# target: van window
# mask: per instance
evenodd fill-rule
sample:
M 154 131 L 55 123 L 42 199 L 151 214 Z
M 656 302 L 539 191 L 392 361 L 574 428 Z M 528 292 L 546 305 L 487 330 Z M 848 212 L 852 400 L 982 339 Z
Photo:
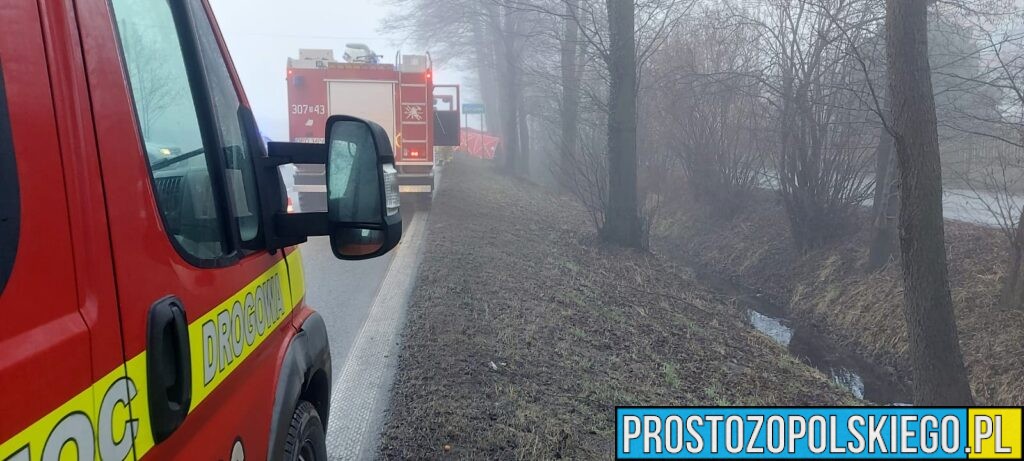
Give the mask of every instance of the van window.
M 259 223 L 258 199 L 254 169 L 254 165 L 251 159 L 253 142 L 259 143 L 263 141 L 247 139 L 245 128 L 239 113 L 242 106 L 210 22 L 201 2 L 194 0 L 191 4 L 196 24 L 200 52 L 205 69 L 216 121 L 224 153 L 228 192 L 232 202 L 241 240 L 245 242 L 253 240 L 257 236 Z
M 182 249 L 195 258 L 212 259 L 225 255 L 229 251 L 211 180 L 211 170 L 202 136 L 197 106 L 188 78 L 182 46 L 168 0 L 113 0 L 112 4 L 140 131 L 144 142 L 143 148 L 151 169 L 158 203 L 167 229 Z
M 12 135 L 6 97 L 2 63 L 0 63 L 0 293 L 2 293 L 12 270 L 18 245 L 20 221 L 20 202 Z

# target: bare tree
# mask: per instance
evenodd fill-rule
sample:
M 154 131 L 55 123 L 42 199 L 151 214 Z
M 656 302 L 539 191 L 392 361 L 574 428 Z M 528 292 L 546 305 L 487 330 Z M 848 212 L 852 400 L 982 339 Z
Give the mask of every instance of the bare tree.
M 680 167 L 680 173 L 690 193 L 712 218 L 729 219 L 747 203 L 751 192 L 761 185 L 766 160 L 771 154 L 771 145 L 762 141 L 768 137 L 769 107 L 759 95 L 763 88 L 756 76 L 760 65 L 758 51 L 749 45 L 757 37 L 748 25 L 728 23 L 721 9 L 703 8 L 669 38 L 648 74 L 650 82 L 644 98 L 645 118 L 657 128 L 644 136 L 661 141 L 660 148 L 672 152 Z
M 964 135 L 970 144 L 961 148 L 963 160 L 950 164 L 954 176 L 968 189 L 967 196 L 986 210 L 1000 229 L 1007 244 L 1006 264 L 1000 295 L 1000 305 L 1005 308 L 1024 309 L 1024 214 L 1024 200 L 1020 197 L 1024 189 L 1024 34 L 1011 32 L 1024 24 L 1014 16 L 1012 21 L 994 21 L 986 16 L 970 21 L 974 27 L 961 29 L 963 34 L 972 35 L 964 41 L 977 45 L 964 54 L 980 65 L 973 67 L 961 66 L 957 69 L 943 69 L 941 75 L 955 84 L 960 93 L 969 93 L 975 105 L 989 108 L 983 111 L 966 104 L 954 105 L 946 126 Z
M 873 193 L 871 211 L 871 234 L 866 265 L 868 271 L 877 271 L 895 259 L 894 253 L 898 245 L 897 225 L 899 205 L 899 181 L 896 159 L 893 152 L 895 147 L 888 122 L 891 112 L 888 100 L 884 18 L 885 14 L 884 2 L 867 0 L 862 3 L 861 14 L 837 16 L 829 15 L 834 24 L 839 27 L 849 54 L 853 58 L 863 80 L 860 91 L 863 104 L 878 119 L 869 121 L 870 125 L 877 126 L 877 142 L 874 155 L 875 165 L 873 173 Z
M 132 90 L 134 94 L 140 126 L 144 137 L 149 138 L 152 125 L 173 106 L 176 100 L 183 96 L 181 86 L 173 84 L 179 76 L 167 71 L 165 62 L 160 60 L 160 55 L 151 52 L 149 48 L 155 42 L 168 39 L 141 27 L 134 23 L 122 21 L 117 25 L 123 38 L 122 42 L 131 77 Z
M 534 12 L 520 8 L 515 0 L 393 0 L 402 12 L 388 19 L 387 25 L 389 29 L 406 31 L 414 41 L 425 47 L 439 45 L 438 61 L 458 62 L 472 66 L 476 70 L 480 89 L 487 106 L 488 118 L 497 128 L 502 140 L 499 149 L 503 170 L 509 174 L 526 175 L 529 169 L 528 156 L 519 154 L 523 139 L 529 139 L 529 133 L 521 131 L 520 124 L 526 118 L 519 113 L 523 102 L 523 51 L 534 34 L 531 18 Z
M 920 405 L 971 405 L 973 400 L 959 345 L 952 301 L 949 287 L 943 224 L 941 171 L 936 114 L 928 56 L 927 19 L 927 2 L 921 1 L 887 0 L 887 33 L 890 92 L 892 100 L 892 126 L 899 168 L 901 201 L 899 225 L 904 287 L 904 314 L 907 326 L 910 359 L 913 366 L 914 403 Z
M 593 142 L 593 128 L 597 123 L 609 128 L 616 105 L 612 97 L 621 94 L 611 90 L 612 80 L 619 79 L 620 63 L 612 67 L 611 26 L 608 3 L 595 0 L 502 0 L 508 7 L 530 16 L 532 29 L 531 56 L 524 75 L 530 80 L 529 91 L 553 96 L 559 100 L 557 121 L 541 111 L 532 110 L 532 118 L 556 123 L 561 129 L 553 139 L 561 157 L 554 168 L 555 176 L 574 193 L 588 206 L 595 203 L 604 203 L 596 229 L 604 236 L 606 226 L 610 226 L 614 236 L 623 230 L 616 226 L 626 225 L 636 237 L 629 246 L 645 247 L 650 224 L 661 197 L 653 189 L 664 184 L 664 152 L 638 154 L 636 130 L 640 123 L 636 116 L 638 94 L 645 89 L 642 77 L 644 70 L 652 67 L 651 58 L 658 52 L 686 9 L 695 0 L 647 0 L 628 4 L 632 9 L 633 34 L 632 39 L 633 124 L 631 140 L 623 139 L 621 131 L 604 136 L 603 145 L 583 144 Z M 610 150 L 611 144 L 624 142 L 632 146 L 625 175 L 630 177 L 627 195 L 610 192 L 620 189 L 622 177 L 615 174 L 618 150 Z M 635 203 L 635 217 L 630 225 L 619 219 L 611 220 L 607 212 L 614 202 L 624 201 Z M 553 68 L 545 65 L 549 42 L 555 42 L 559 64 Z M 580 165 L 576 162 L 593 162 L 599 152 L 611 156 L 597 164 Z M 608 172 L 601 180 L 606 184 L 593 184 L 595 170 Z M 554 95 L 545 86 L 557 87 Z M 558 18 L 554 28 L 549 18 Z M 533 99 L 542 108 L 550 106 Z M 552 71 L 562 79 L 552 78 Z
M 894 251 L 897 246 L 897 230 L 898 212 L 900 207 L 899 198 L 899 179 L 897 161 L 893 154 L 894 148 L 894 141 L 886 126 L 879 129 L 879 139 L 875 156 L 876 160 L 873 203 L 872 210 L 872 236 L 868 256 L 867 267 L 869 271 L 880 269 L 892 260 Z
M 637 195 L 637 151 L 636 147 L 637 119 L 637 67 L 634 28 L 634 2 L 630 0 L 607 0 L 607 8 L 609 31 L 609 50 L 607 64 L 610 76 L 609 89 L 608 144 L 608 200 L 601 232 L 604 241 L 623 246 L 641 248 L 642 244 L 641 226 Z
M 804 251 L 821 246 L 853 228 L 861 203 L 868 198 L 873 184 L 870 177 L 873 133 L 869 122 L 870 114 L 862 96 L 866 82 L 858 70 L 861 65 L 850 52 L 851 45 L 865 39 L 862 29 L 844 30 L 838 23 L 857 23 L 871 11 L 864 1 L 834 0 L 773 0 L 753 12 L 737 12 L 761 32 L 761 52 L 766 62 L 762 81 L 770 103 L 776 108 L 777 143 L 776 184 L 787 214 L 793 239 L 797 248 Z
M 983 166 L 976 167 L 975 171 L 958 173 L 958 177 L 967 187 L 969 192 L 962 194 L 984 208 L 994 220 L 1006 242 L 1006 263 L 1000 289 L 999 306 L 1009 309 L 1024 309 L 1024 211 L 1024 201 L 1020 195 L 1024 184 L 1024 171 L 1022 162 L 1024 153 L 1019 146 L 996 146 L 989 150 L 991 156 L 985 159 Z
M 488 14 L 491 27 L 492 41 L 495 45 L 498 68 L 498 79 L 501 90 L 499 94 L 500 119 L 502 138 L 500 149 L 504 156 L 503 166 L 506 173 L 520 175 L 528 172 L 525 155 L 521 155 L 521 115 L 520 110 L 522 91 L 522 44 L 519 36 L 521 27 L 520 12 L 497 4 L 488 4 L 484 7 L 491 12 Z
M 586 53 L 579 53 L 582 43 L 579 39 L 579 27 L 576 21 L 579 10 L 579 0 L 568 0 L 565 5 L 566 11 L 566 16 L 563 20 L 563 33 L 561 41 L 561 55 L 560 59 L 562 95 L 560 110 L 560 123 L 561 129 L 560 138 L 561 148 L 560 169 L 569 168 L 564 164 L 574 159 L 577 146 L 577 141 L 579 110 L 579 82 L 580 66 L 578 62 L 579 56 Z
M 570 190 L 587 210 L 590 216 L 595 229 L 601 229 L 605 219 L 605 213 L 608 208 L 608 178 L 607 131 L 607 123 L 601 118 L 595 121 L 585 120 L 579 125 L 577 147 L 570 161 L 565 163 L 566 169 L 562 170 L 563 180 L 567 182 Z

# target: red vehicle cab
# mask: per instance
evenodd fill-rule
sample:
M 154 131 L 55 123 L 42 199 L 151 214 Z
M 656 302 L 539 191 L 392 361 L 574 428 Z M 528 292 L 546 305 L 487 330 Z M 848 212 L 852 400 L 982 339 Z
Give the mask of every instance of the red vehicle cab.
M 335 255 L 343 259 L 373 258 L 394 248 L 402 232 L 391 144 L 381 126 L 352 117 L 333 116 L 327 122 L 324 144 L 263 143 L 208 4 L 201 0 L 6 0 L 0 11 L 0 230 L 0 412 L 0 460 L 168 458 L 211 459 L 322 459 L 329 406 L 331 370 L 327 333 L 322 318 L 305 304 L 302 265 L 297 245 L 311 235 L 329 235 Z M 323 163 L 328 171 L 328 212 L 289 213 L 278 166 L 288 163 Z

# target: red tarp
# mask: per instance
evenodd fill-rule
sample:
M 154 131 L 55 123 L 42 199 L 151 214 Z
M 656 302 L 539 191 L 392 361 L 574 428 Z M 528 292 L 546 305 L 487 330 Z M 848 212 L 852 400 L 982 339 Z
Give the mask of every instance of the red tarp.
M 493 159 L 495 151 L 500 139 L 483 132 L 464 126 L 461 130 L 461 149 L 470 155 L 478 158 L 489 159 Z

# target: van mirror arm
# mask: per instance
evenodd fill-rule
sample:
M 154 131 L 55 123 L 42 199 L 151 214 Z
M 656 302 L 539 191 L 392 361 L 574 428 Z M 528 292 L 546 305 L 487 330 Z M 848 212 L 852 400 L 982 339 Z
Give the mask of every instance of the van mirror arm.
M 304 241 L 307 236 L 329 235 L 328 212 L 304 212 L 302 213 L 278 213 L 274 216 L 275 232 L 279 238 L 288 239 L 301 239 Z
M 328 235 L 328 217 L 326 212 L 287 213 L 269 206 L 264 209 L 271 210 L 272 215 L 268 217 L 270 227 L 265 234 L 265 244 L 268 250 L 272 251 L 305 242 L 309 236 Z M 287 164 L 316 164 L 325 165 L 327 160 L 327 148 L 325 144 L 282 142 L 267 142 L 267 157 L 254 157 L 259 174 L 266 181 L 279 181 L 278 167 Z
M 270 162 L 278 166 L 286 164 L 326 164 L 327 158 L 327 148 L 326 144 L 301 143 L 291 142 L 268 142 L 268 157 Z

